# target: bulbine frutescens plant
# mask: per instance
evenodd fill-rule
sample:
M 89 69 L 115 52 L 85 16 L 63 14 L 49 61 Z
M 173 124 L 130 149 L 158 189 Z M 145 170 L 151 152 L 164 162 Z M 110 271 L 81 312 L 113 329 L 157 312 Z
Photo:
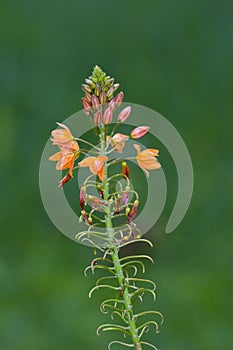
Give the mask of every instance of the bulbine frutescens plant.
M 163 318 L 160 312 L 151 310 L 135 313 L 135 304 L 136 300 L 143 301 L 143 296 L 148 292 L 155 300 L 155 283 L 147 279 L 138 277 L 138 268 L 145 272 L 144 259 L 153 262 L 152 258 L 145 254 L 120 257 L 119 252 L 121 248 L 139 242 L 144 242 L 152 246 L 150 241 L 143 238 L 140 229 L 134 222 L 139 204 L 139 195 L 132 186 L 130 180 L 130 172 L 127 160 L 135 160 L 140 168 L 149 176 L 148 170 L 160 169 L 160 165 L 156 158 L 160 152 L 156 149 L 148 149 L 142 150 L 138 144 L 134 143 L 135 157 L 123 157 L 125 143 L 130 139 L 137 139 L 143 137 L 149 130 L 149 126 L 140 126 L 135 128 L 128 134 L 117 133 L 117 128 L 129 118 L 131 111 L 131 106 L 126 107 L 118 111 L 124 97 L 123 92 L 115 93 L 119 86 L 96 65 L 92 74 L 82 86 L 84 93 L 82 104 L 84 112 L 89 118 L 98 141 L 95 145 L 88 140 L 81 139 L 74 136 L 66 125 L 58 123 L 59 128 L 52 131 L 52 143 L 59 147 L 59 152 L 51 156 L 50 160 L 57 161 L 56 170 L 68 170 L 59 184 L 59 188 L 72 179 L 74 170 L 84 167 L 89 167 L 90 172 L 80 188 L 80 218 L 87 226 L 86 231 L 77 233 L 76 237 L 77 241 L 88 244 L 100 253 L 85 270 L 85 275 L 90 269 L 93 274 L 98 270 L 102 270 L 105 274 L 97 280 L 96 284 L 89 294 L 90 298 L 95 290 L 110 289 L 111 297 L 101 303 L 100 310 L 104 313 L 110 312 L 113 323 L 103 324 L 97 329 L 97 333 L 104 331 L 118 331 L 123 333 L 123 341 L 114 340 L 109 343 L 109 349 L 116 343 L 139 350 L 146 346 L 157 349 L 154 345 L 142 340 L 144 335 L 152 325 L 158 333 L 158 322 L 162 322 Z M 110 159 L 110 155 L 114 150 L 120 154 L 118 158 Z M 148 320 L 148 315 L 152 316 L 152 320 Z M 91 192 L 94 188 L 96 195 Z M 117 317 L 119 323 L 115 323 Z M 81 144 L 86 146 L 81 148 Z

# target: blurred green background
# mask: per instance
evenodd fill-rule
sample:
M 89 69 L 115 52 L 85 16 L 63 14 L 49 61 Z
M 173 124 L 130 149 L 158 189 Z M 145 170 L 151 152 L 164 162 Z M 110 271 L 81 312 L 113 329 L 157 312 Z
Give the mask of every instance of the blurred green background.
M 164 147 L 160 157 L 168 181 L 168 198 L 163 215 L 149 236 L 156 244 L 151 253 L 157 262 L 151 269 L 148 265 L 148 275 L 158 284 L 156 305 L 146 298 L 146 307 L 158 309 L 166 316 L 159 336 L 149 333 L 146 338 L 163 350 L 212 350 L 233 348 L 232 331 L 233 324 L 232 311 L 232 253 L 233 249 L 232 220 L 232 159 L 229 153 L 232 147 L 233 67 L 232 23 L 233 5 L 231 0 L 123 1 L 41 1 L 1 1 L 0 7 L 1 87 L 0 99 L 1 131 L 1 205 L 0 223 L 1 227 L 0 262 L 0 349 L 15 350 L 106 349 L 109 338 L 114 340 L 114 334 L 95 335 L 95 329 L 102 322 L 108 322 L 109 318 L 98 311 L 101 293 L 96 293 L 90 301 L 87 294 L 96 279 L 83 277 L 83 269 L 92 260 L 93 250 L 74 243 L 58 232 L 49 220 L 41 202 L 38 184 L 38 166 L 43 148 L 56 121 L 61 121 L 81 108 L 81 84 L 96 63 L 121 83 L 127 100 L 153 108 L 170 120 L 182 136 L 190 152 L 194 166 L 195 184 L 193 197 L 188 213 L 180 226 L 169 236 L 163 232 L 175 199 L 177 184 L 176 168 Z

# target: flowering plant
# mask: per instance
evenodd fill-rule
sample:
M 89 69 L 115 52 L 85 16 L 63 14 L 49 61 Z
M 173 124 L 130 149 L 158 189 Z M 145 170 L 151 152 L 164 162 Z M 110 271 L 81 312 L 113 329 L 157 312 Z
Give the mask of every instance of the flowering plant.
M 130 106 L 124 108 L 118 112 L 124 97 L 123 91 L 116 94 L 119 84 L 114 83 L 114 79 L 106 75 L 99 67 L 95 66 L 92 74 L 82 86 L 84 93 L 82 100 L 83 111 L 89 119 L 98 141 L 95 145 L 89 141 L 75 137 L 66 125 L 58 123 L 58 129 L 52 131 L 52 143 L 59 148 L 59 151 L 51 156 L 50 160 L 57 162 L 56 169 L 68 171 L 59 183 L 60 189 L 73 178 L 73 172 L 81 168 L 89 168 L 90 174 L 81 185 L 79 198 L 81 215 L 79 220 L 86 224 L 86 231 L 77 233 L 76 238 L 78 242 L 86 242 L 100 252 L 100 256 L 94 258 L 90 265 L 86 268 L 85 273 L 90 270 L 94 273 L 98 270 L 104 271 L 105 275 L 97 280 L 96 284 L 89 294 L 90 298 L 95 290 L 108 289 L 112 292 L 112 297 L 102 302 L 100 308 L 103 313 L 110 311 L 112 319 L 118 315 L 121 324 L 109 323 L 101 325 L 97 330 L 97 335 L 101 331 L 118 331 L 123 333 L 126 341 L 110 341 L 109 348 L 115 343 L 141 350 L 144 345 L 157 349 L 154 345 L 142 340 L 144 333 L 148 332 L 150 326 L 154 326 L 158 333 L 158 322 L 154 320 L 147 320 L 148 315 L 160 316 L 162 322 L 163 318 L 160 312 L 152 310 L 135 314 L 134 308 L 137 300 L 142 302 L 144 294 L 149 293 L 155 298 L 155 284 L 150 280 L 137 277 L 139 266 L 145 273 L 145 266 L 142 260 L 146 259 L 153 262 L 152 258 L 144 254 L 120 257 L 119 252 L 121 248 L 137 242 L 144 242 L 152 246 L 150 241 L 143 238 L 140 229 L 134 222 L 139 204 L 139 194 L 131 187 L 129 163 L 133 159 L 149 178 L 149 170 L 159 169 L 161 165 L 157 159 L 159 150 L 152 148 L 142 150 L 138 143 L 133 144 L 135 151 L 135 157 L 122 157 L 127 141 L 141 138 L 149 132 L 150 126 L 140 126 L 133 129 L 127 134 L 116 132 L 118 127 L 130 118 L 131 110 Z M 115 150 L 120 156 L 112 160 L 110 156 Z M 115 166 L 121 164 L 121 170 L 115 171 Z M 97 190 L 97 195 L 91 194 L 93 189 Z M 86 144 L 86 149 L 82 148 L 80 144 Z M 147 321 L 140 322 L 145 316 Z

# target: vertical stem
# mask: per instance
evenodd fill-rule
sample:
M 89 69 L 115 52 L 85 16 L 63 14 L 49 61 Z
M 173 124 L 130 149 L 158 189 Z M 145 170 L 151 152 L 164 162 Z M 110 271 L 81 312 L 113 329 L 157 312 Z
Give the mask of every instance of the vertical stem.
M 142 350 L 142 348 L 138 334 L 138 332 L 134 318 L 133 309 L 131 298 L 127 285 L 128 283 L 126 279 L 120 262 L 119 255 L 119 249 L 115 246 L 113 242 L 114 238 L 114 230 L 112 225 L 111 214 L 111 210 L 110 206 L 106 208 L 105 217 L 106 225 L 106 229 L 108 236 L 112 259 L 116 274 L 117 274 L 119 286 L 121 287 L 123 294 L 122 296 L 124 301 L 124 305 L 126 312 L 126 317 L 128 321 L 130 336 L 131 334 L 132 341 L 136 350 Z M 108 168 L 106 163 L 104 169 L 104 177 L 103 188 L 104 198 L 107 202 L 109 196 L 108 177 Z M 106 147 L 106 136 L 104 124 L 100 129 L 100 133 L 101 149 L 102 155 L 106 155 L 105 151 Z

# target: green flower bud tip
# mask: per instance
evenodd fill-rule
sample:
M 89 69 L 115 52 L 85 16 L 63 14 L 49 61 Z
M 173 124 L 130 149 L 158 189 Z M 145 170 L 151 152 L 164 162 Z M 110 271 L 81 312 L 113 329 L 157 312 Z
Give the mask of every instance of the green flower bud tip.
M 106 72 L 105 74 L 102 69 L 98 66 L 96 65 L 93 70 L 92 74 L 91 79 L 94 83 L 102 84 L 103 83 L 106 76 Z

